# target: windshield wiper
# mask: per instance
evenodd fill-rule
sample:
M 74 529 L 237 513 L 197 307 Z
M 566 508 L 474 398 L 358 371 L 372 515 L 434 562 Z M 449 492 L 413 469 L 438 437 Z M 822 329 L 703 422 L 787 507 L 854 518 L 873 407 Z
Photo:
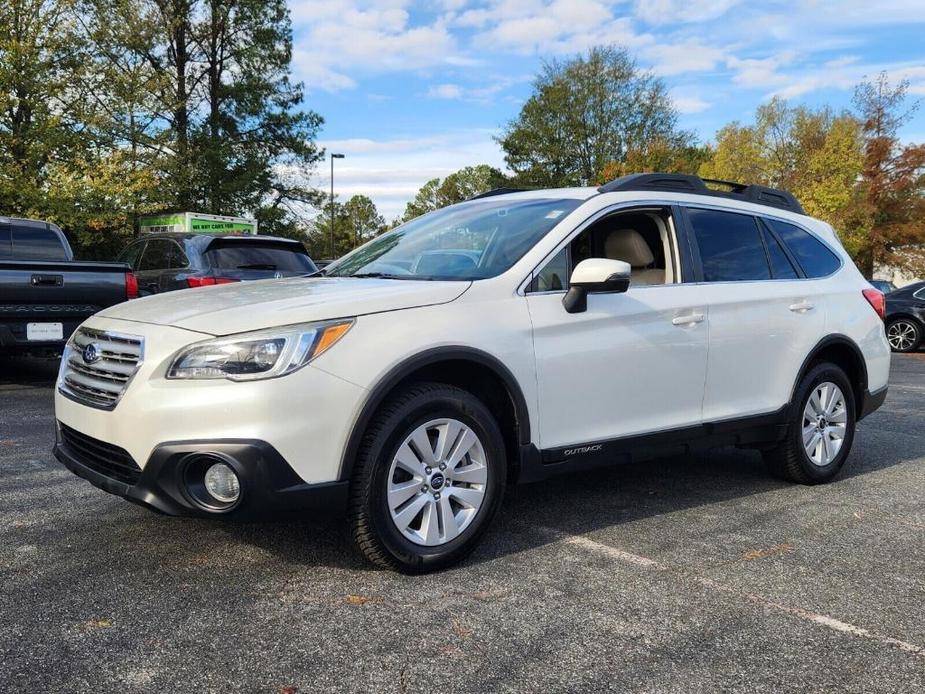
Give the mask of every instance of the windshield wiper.
M 359 273 L 348 275 L 336 275 L 339 277 L 366 278 L 397 279 L 416 279 L 412 276 L 408 275 L 400 275 L 378 272 L 369 272 L 365 273 Z
M 238 265 L 236 269 L 247 270 L 276 270 L 277 266 L 274 264 L 245 264 L 243 265 Z

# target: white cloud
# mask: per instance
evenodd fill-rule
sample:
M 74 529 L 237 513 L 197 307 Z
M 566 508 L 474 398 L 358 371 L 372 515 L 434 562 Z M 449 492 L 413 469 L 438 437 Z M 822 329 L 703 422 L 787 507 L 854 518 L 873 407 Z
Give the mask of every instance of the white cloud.
M 683 114 L 689 114 L 698 113 L 706 110 L 713 105 L 696 94 L 686 92 L 681 89 L 672 89 L 669 95 L 676 109 Z
M 636 16 L 646 22 L 654 24 L 666 24 L 702 22 L 715 19 L 721 16 L 734 6 L 740 4 L 743 0 L 636 0 L 635 7 Z
M 294 49 L 293 63 L 297 77 L 305 81 L 308 88 L 332 91 L 354 87 L 356 73 L 370 74 L 420 70 L 448 63 L 457 57 L 457 41 L 442 19 L 414 24 L 403 0 L 379 2 L 369 5 L 351 0 L 327 0 L 295 3 L 291 6 L 293 22 L 298 34 Z
M 441 178 L 465 166 L 485 163 L 504 169 L 503 154 L 492 138 L 496 131 L 488 129 L 471 129 L 420 137 L 400 137 L 386 140 L 362 138 L 352 138 L 318 142 L 330 151 L 343 152 L 347 157 L 335 163 L 335 193 L 341 201 L 355 194 L 369 195 L 386 218 L 390 220 L 402 214 L 407 203 L 424 183 L 433 178 Z M 312 184 L 325 191 L 329 189 L 329 166 L 320 165 L 312 178 Z
M 677 44 L 665 43 L 660 43 L 649 46 L 642 51 L 642 55 L 649 61 L 653 63 L 652 71 L 659 75 L 667 76 L 693 72 L 701 72 L 713 70 L 726 56 L 726 50 L 719 48 L 705 45 L 698 40 L 687 40 Z
M 792 62 L 795 57 L 794 53 L 787 51 L 767 58 L 757 59 L 753 58 L 743 59 L 731 56 L 727 59 L 727 66 L 734 71 L 732 79 L 734 83 L 744 87 L 759 88 L 769 88 L 787 81 L 787 77 L 779 72 L 780 68 Z
M 459 85 L 450 83 L 445 83 L 443 84 L 435 85 L 430 88 L 428 92 L 428 97 L 443 99 L 462 99 L 463 91 Z

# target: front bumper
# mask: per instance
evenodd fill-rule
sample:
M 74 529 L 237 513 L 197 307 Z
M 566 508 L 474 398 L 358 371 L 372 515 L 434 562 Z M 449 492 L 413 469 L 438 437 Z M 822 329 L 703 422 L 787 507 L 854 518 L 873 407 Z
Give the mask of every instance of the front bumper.
M 83 436 L 63 435 L 59 422 L 54 455 L 66 467 L 98 488 L 158 512 L 169 515 L 230 518 L 246 520 L 287 513 L 340 512 L 347 506 L 348 482 L 305 483 L 270 444 L 257 440 L 226 440 L 169 442 L 157 446 L 142 469 L 137 466 L 126 451 Z M 194 463 L 196 456 L 206 454 L 220 458 L 234 469 L 241 483 L 241 498 L 230 508 L 212 508 L 200 502 L 189 488 L 186 469 Z

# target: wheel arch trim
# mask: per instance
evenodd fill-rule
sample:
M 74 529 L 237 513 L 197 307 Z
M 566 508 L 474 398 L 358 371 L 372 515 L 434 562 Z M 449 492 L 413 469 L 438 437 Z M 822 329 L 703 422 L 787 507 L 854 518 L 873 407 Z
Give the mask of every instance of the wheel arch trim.
M 861 413 L 864 404 L 863 400 L 868 393 L 868 379 L 867 362 L 861 349 L 852 339 L 842 334 L 831 334 L 820 340 L 810 351 L 801 365 L 791 389 L 789 406 L 797 406 L 793 401 L 799 386 L 812 364 L 822 351 L 831 347 L 847 347 L 854 355 L 860 365 L 860 382 L 855 384 L 858 390 L 855 394 L 857 414 Z
M 337 480 L 342 481 L 350 479 L 355 459 L 360 447 L 363 436 L 372 418 L 391 391 L 401 382 L 422 368 L 447 361 L 468 361 L 488 369 L 501 380 L 512 402 L 518 433 L 518 442 L 523 446 L 531 443 L 530 412 L 519 383 L 513 373 L 499 359 L 488 353 L 475 348 L 462 346 L 443 346 L 428 349 L 404 360 L 387 371 L 371 389 L 354 420 L 341 458 Z

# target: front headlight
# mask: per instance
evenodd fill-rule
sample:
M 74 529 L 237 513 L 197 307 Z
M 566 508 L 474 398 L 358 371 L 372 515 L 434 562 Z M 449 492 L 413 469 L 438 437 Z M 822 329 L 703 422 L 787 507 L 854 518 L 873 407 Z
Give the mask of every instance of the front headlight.
M 186 348 L 175 357 L 167 373 L 167 379 L 217 379 L 221 378 L 239 381 L 273 378 L 290 373 L 305 365 L 331 347 L 352 327 L 354 320 L 348 319 L 290 326 L 242 334 L 199 343 Z

